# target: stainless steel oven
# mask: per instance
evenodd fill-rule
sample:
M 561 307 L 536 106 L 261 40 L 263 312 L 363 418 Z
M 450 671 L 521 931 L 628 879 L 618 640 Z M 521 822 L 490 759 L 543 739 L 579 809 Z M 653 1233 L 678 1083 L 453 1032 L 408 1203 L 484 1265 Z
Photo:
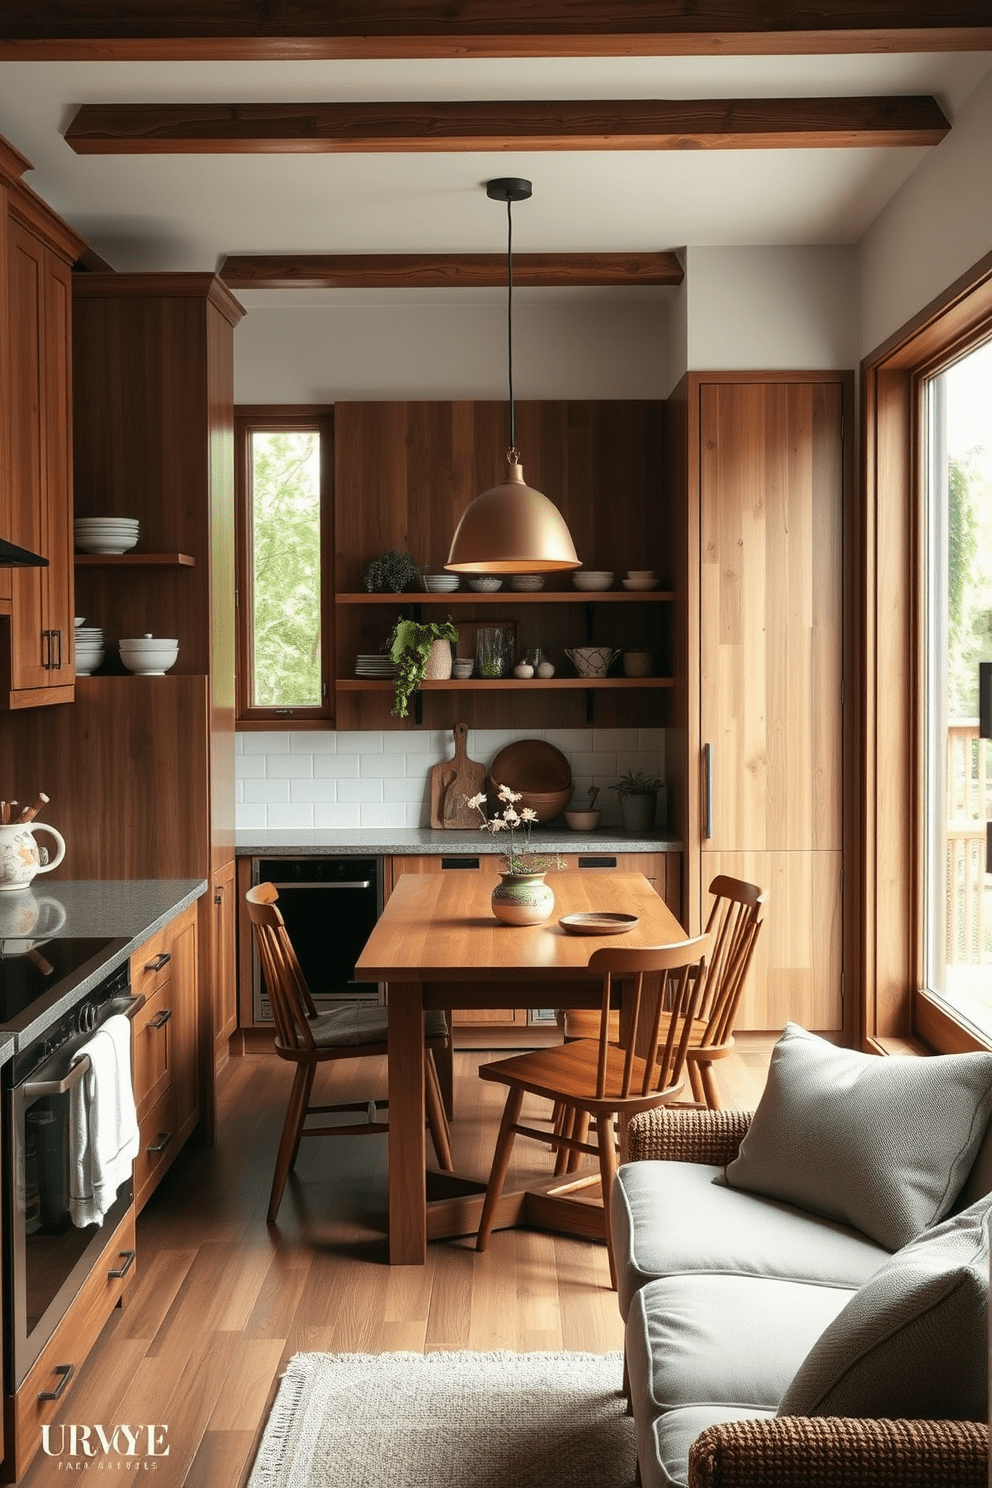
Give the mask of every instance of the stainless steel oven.
M 324 1011 L 344 1001 L 380 1001 L 380 984 L 355 981 L 355 964 L 382 910 L 382 861 L 380 857 L 290 856 L 252 859 L 252 883 L 272 882 L 278 890 L 280 910 L 317 1009 Z M 271 1012 L 256 954 L 253 947 L 253 988 L 255 1021 L 271 1021 Z
M 69 1124 L 70 1090 L 86 1069 L 86 1060 L 71 1061 L 99 1025 L 116 1012 L 132 1013 L 144 999 L 130 996 L 128 962 L 74 998 L 71 983 L 85 980 L 85 953 L 108 942 L 52 941 L 26 958 L 46 983 L 49 1012 L 41 1016 L 37 1004 L 27 1006 L 17 1021 L 20 1025 L 17 1053 L 4 1069 L 4 1108 L 3 1197 L 5 1246 L 4 1291 L 5 1378 L 8 1395 L 17 1389 L 73 1301 L 102 1249 L 134 1200 L 131 1179 L 119 1186 L 116 1201 L 101 1223 L 79 1228 L 71 1220 L 69 1202 Z M 59 978 L 56 965 L 76 958 L 75 970 Z M 130 1266 L 134 1255 L 121 1261 L 122 1266 Z

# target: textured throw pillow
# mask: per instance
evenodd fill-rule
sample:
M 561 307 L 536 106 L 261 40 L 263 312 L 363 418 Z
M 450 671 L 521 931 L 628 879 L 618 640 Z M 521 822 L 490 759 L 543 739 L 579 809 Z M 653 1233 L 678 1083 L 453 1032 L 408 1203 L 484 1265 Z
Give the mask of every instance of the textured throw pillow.
M 988 1195 L 969 1209 L 920 1236 L 887 1261 L 861 1288 L 824 1332 L 798 1370 L 779 1407 L 779 1415 L 815 1415 L 931 1419 L 988 1419 L 988 1354 L 987 1313 L 989 1262 L 988 1226 L 992 1200 Z
M 726 1168 L 726 1181 L 732 1186 L 782 1200 L 856 1228 L 893 1252 L 947 1214 L 966 1178 L 992 1110 L 992 1054 L 973 1053 L 922 1058 L 875 1056 L 837 1047 L 790 1023 L 773 1051 L 767 1084 L 737 1158 Z

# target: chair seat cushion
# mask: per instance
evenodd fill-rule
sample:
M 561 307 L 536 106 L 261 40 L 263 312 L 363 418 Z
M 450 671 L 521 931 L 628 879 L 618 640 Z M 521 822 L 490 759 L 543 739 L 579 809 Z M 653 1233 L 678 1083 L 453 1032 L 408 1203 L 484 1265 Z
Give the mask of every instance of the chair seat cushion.
M 388 1012 L 386 1007 L 373 1003 L 357 1001 L 343 1004 L 320 1014 L 309 1022 L 317 1047 L 323 1048 L 340 1047 L 351 1047 L 387 1041 L 388 1025 Z M 425 1037 L 430 1038 L 446 1037 L 447 1027 L 443 1010 L 429 1010 L 425 1015 Z
M 730 1273 L 856 1288 L 890 1257 L 888 1251 L 855 1230 L 775 1200 L 744 1193 L 715 1182 L 723 1169 L 698 1163 L 641 1161 L 620 1166 L 613 1188 L 611 1210 L 613 1241 L 618 1273 L 618 1300 L 624 1317 L 638 1288 L 660 1277 L 690 1273 Z
M 992 1198 L 987 1196 L 968 1209 L 922 1235 L 898 1252 L 858 1291 L 813 1346 L 781 1402 L 780 1414 L 932 1419 L 988 1419 L 988 1335 L 989 1221 L 992 1214 Z
M 727 1410 L 739 1413 L 736 1418 L 774 1413 L 797 1369 L 814 1342 L 850 1300 L 852 1290 L 738 1275 L 690 1275 L 657 1280 L 642 1288 L 631 1305 L 626 1332 L 626 1355 L 632 1403 L 637 1426 L 642 1473 L 663 1442 L 661 1483 L 685 1481 L 688 1448 L 693 1439 L 682 1425 L 667 1427 L 663 1418 L 702 1405 L 719 1413 L 701 1422 L 696 1433 L 715 1420 L 728 1419 Z
M 706 1404 L 667 1411 L 649 1423 L 644 1433 L 643 1445 L 639 1431 L 638 1442 L 641 1488 L 686 1488 L 688 1476 L 688 1458 L 690 1448 L 702 1431 L 711 1426 L 748 1419 L 773 1417 L 775 1413 L 751 1408 L 741 1408 Z
M 835 1046 L 791 1023 L 773 1050 L 767 1083 L 737 1157 L 725 1170 L 730 1185 L 793 1203 L 859 1229 L 893 1252 L 948 1214 L 970 1169 L 992 1111 L 992 1053 L 971 1053 L 923 1058 L 877 1056 Z

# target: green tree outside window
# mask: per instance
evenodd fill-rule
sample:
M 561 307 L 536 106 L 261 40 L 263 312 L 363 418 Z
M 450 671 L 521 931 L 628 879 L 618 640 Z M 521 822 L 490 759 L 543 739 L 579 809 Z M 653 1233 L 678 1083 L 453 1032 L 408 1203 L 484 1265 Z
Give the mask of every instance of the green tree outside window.
M 253 431 L 251 438 L 251 563 L 253 598 L 253 704 L 262 707 L 319 707 L 321 703 L 320 604 L 321 578 L 320 551 L 320 436 L 317 430 L 276 432 Z

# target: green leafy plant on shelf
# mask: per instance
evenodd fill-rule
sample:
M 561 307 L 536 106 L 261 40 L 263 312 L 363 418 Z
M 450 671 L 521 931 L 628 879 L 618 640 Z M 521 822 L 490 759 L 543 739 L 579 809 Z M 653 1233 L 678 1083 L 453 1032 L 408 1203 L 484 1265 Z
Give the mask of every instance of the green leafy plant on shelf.
M 608 788 L 622 798 L 627 796 L 652 794 L 658 790 L 664 782 L 657 777 L 638 772 L 628 771 Z
M 418 564 L 409 551 L 387 550 L 370 562 L 363 576 L 363 583 L 368 593 L 401 593 L 411 587 L 422 588 L 421 580 L 428 568 L 428 564 Z
M 392 716 L 407 717 L 409 698 L 424 680 L 428 656 L 435 641 L 440 640 L 457 643 L 459 633 L 450 618 L 443 622 L 424 622 L 405 619 L 398 620 L 387 640 L 386 645 L 395 667 L 394 686 L 396 698 Z

